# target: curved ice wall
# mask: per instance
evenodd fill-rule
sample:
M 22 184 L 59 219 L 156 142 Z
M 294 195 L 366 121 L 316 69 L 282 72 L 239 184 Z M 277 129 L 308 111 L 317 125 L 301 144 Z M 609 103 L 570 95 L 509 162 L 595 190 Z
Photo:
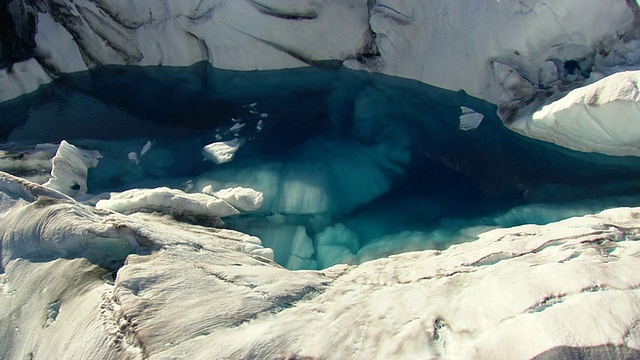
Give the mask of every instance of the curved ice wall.
M 514 80 L 505 79 L 505 69 L 511 69 L 536 87 L 552 87 L 558 80 L 564 85 L 575 82 L 573 61 L 580 69 L 579 78 L 588 77 L 594 68 L 621 65 L 621 58 L 633 50 L 624 47 L 632 40 L 637 3 L 623 0 L 604 2 L 595 0 L 581 1 L 579 12 L 571 1 L 479 1 L 461 0 L 445 2 L 384 0 L 314 1 L 253 0 L 231 1 L 224 0 L 171 2 L 157 1 L 89 1 L 45 0 L 28 2 L 13 0 L 3 10 L 7 31 L 2 39 L 3 65 L 25 61 L 23 65 L 43 70 L 49 76 L 86 69 L 103 64 L 156 65 L 184 66 L 205 60 L 217 68 L 239 70 L 272 69 L 298 67 L 330 60 L 344 62 L 348 67 L 362 68 L 413 79 L 452 90 L 464 89 L 468 93 L 497 104 L 514 98 Z M 1 97 L 6 98 L 29 89 L 5 89 Z M 19 73 L 2 80 L 19 85 Z
M 553 132 L 572 132 L 577 128 L 555 123 L 534 113 L 543 106 L 556 100 L 574 89 L 597 81 L 611 74 L 636 68 L 639 63 L 637 33 L 637 2 L 626 0 L 586 0 L 577 5 L 570 0 L 538 1 L 483 1 L 461 0 L 443 2 L 390 0 L 327 0 L 323 1 L 255 0 L 228 1 L 224 0 L 168 2 L 156 0 L 138 1 L 43 0 L 35 1 L 12 0 L 1 7 L 4 31 L 0 43 L 0 100 L 10 99 L 33 90 L 63 73 L 79 71 L 106 64 L 186 66 L 205 60 L 217 68 L 235 70 L 259 70 L 301 67 L 329 61 L 343 64 L 347 67 L 414 79 L 449 90 L 460 90 L 500 106 L 500 119 L 517 132 L 574 149 L 616 155 L 639 155 L 625 139 L 601 137 L 598 141 L 612 144 L 604 147 L 592 146 L 588 134 L 571 137 L 554 137 Z M 597 116 L 594 122 L 609 123 L 609 119 Z M 605 124 L 607 131 L 619 125 Z M 634 134 L 640 131 L 633 123 Z

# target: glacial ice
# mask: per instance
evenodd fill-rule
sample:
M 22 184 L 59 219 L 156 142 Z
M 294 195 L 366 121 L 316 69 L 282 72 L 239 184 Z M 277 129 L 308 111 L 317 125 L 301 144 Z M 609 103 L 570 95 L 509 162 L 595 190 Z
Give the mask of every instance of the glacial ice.
M 210 258 L 232 262 L 236 259 L 243 259 L 243 254 L 256 257 L 254 264 L 264 265 L 273 254 L 261 246 L 259 239 L 227 230 L 206 228 L 183 224 L 153 215 L 126 216 L 83 205 L 55 190 L 17 178 L 5 173 L 0 173 L 0 238 L 2 242 L 2 270 L 0 274 L 0 318 L 1 328 L 0 353 L 1 358 L 22 358 L 26 356 L 53 356 L 57 358 L 98 358 L 111 359 L 134 358 L 141 352 L 134 341 L 128 345 L 126 321 L 122 316 L 121 307 L 112 290 L 116 270 L 120 269 L 130 254 L 149 254 L 150 250 L 161 251 L 165 247 L 184 246 L 187 254 L 199 248 L 210 254 Z
M 256 189 L 264 194 L 264 205 L 262 210 L 289 214 L 315 214 L 327 212 L 347 212 L 381 195 L 389 189 L 390 183 L 385 171 L 394 170 L 389 165 L 394 163 L 394 159 L 388 160 L 384 158 L 389 155 L 378 148 L 365 146 L 352 141 L 333 141 L 329 139 L 317 139 L 304 144 L 293 152 L 293 158 L 287 162 L 261 162 L 247 166 L 246 164 L 213 170 L 198 177 L 195 183 L 197 188 L 202 188 L 204 184 L 212 184 L 217 188 L 226 188 L 240 186 Z
M 497 104 L 513 99 L 494 72 L 491 64 L 496 61 L 518 70 L 523 77 L 536 87 L 551 88 L 556 80 L 549 77 L 540 78 L 540 73 L 549 74 L 549 60 L 558 61 L 561 73 L 564 61 L 591 59 L 597 58 L 597 49 L 612 50 L 625 39 L 617 35 L 631 33 L 635 24 L 632 8 L 637 5 L 624 1 L 610 1 L 588 0 L 580 3 L 580 11 L 575 11 L 575 4 L 568 0 L 546 1 L 450 1 L 446 2 L 390 0 L 378 0 L 373 6 L 369 20 L 372 31 L 376 34 L 375 43 L 380 55 L 363 63 L 353 60 L 346 61 L 348 66 L 380 71 L 386 74 L 420 80 L 425 83 L 452 90 L 462 89 L 469 94 Z M 542 79 L 553 80 L 542 83 Z
M 217 164 L 221 164 L 226 163 L 232 161 L 235 154 L 241 145 L 241 142 L 238 138 L 226 141 L 217 142 L 207 145 L 203 149 L 203 154 L 207 160 L 210 160 Z
M 634 357 L 638 355 L 638 277 L 638 208 L 622 208 L 542 226 L 530 225 L 484 232 L 474 241 L 443 250 L 405 253 L 352 266 L 339 265 L 320 271 L 288 271 L 267 259 L 258 239 L 228 230 L 201 227 L 150 214 L 123 215 L 84 206 L 54 190 L 1 173 L 2 193 L 33 193 L 30 199 L 3 198 L 0 219 L 0 237 L 3 243 L 0 308 L 0 353 L 4 359 L 40 356 L 122 359 L 181 357 L 204 359 L 214 356 L 235 358 L 262 357 L 365 358 L 369 359 L 430 357 L 471 358 L 532 358 L 536 356 L 560 357 L 570 353 L 599 357 Z M 303 256 L 310 253 L 302 228 L 290 228 L 300 240 L 294 252 Z
M 357 235 L 339 222 L 336 226 L 328 227 L 323 231 L 317 235 L 317 256 L 319 268 L 327 268 L 336 264 L 345 263 L 354 263 L 353 259 L 360 246 Z
M 637 2 L 585 0 L 578 9 L 569 0 L 480 2 L 476 1 L 333 0 L 161 1 L 58 0 L 46 3 L 34 1 L 38 14 L 35 56 L 0 70 L 0 143 L 0 169 L 39 181 L 35 183 L 0 171 L 0 233 L 2 264 L 0 275 L 0 358 L 269 358 L 640 358 L 638 207 L 638 195 L 637 71 L 640 45 L 635 34 Z M 308 66 L 298 70 L 242 73 L 214 70 L 211 66 L 247 70 Z M 348 67 L 403 76 L 420 82 L 346 70 L 340 62 Z M 216 165 L 202 160 L 202 148 L 226 143 L 234 146 L 207 152 Z M 506 124 L 528 137 L 505 131 L 495 110 Z M 102 64 L 142 65 L 146 67 L 110 66 L 81 71 Z
M 186 216 L 204 217 L 213 219 L 239 214 L 239 211 L 226 201 L 209 195 L 198 193 L 190 194 L 179 190 L 167 188 L 155 188 L 153 189 L 134 189 L 119 193 L 114 193 L 107 199 L 99 200 L 96 204 L 96 208 L 101 209 L 106 209 L 126 214 L 143 211 L 150 212 L 154 211 L 168 214 L 179 217 Z
M 338 263 L 358 264 L 372 258 L 410 251 L 446 248 L 452 244 L 472 240 L 478 230 L 532 223 L 542 224 L 601 210 L 610 206 L 633 206 L 639 166 L 638 159 L 575 152 L 525 138 L 505 130 L 495 115 L 496 107 L 463 94 L 429 87 L 420 83 L 339 69 L 305 69 L 268 73 L 236 73 L 214 70 L 204 63 L 188 68 L 111 68 L 66 75 L 63 87 L 56 82 L 47 87 L 46 96 L 34 95 L 0 105 L 3 114 L 16 114 L 4 127 L 7 140 L 15 141 L 15 145 L 6 145 L 5 157 L 28 159 L 28 145 L 44 123 L 41 141 L 54 139 L 65 131 L 75 135 L 74 145 L 101 152 L 100 165 L 90 170 L 86 185 L 91 193 L 124 192 L 134 188 L 165 188 L 166 192 L 151 203 L 142 195 L 134 195 L 113 209 L 128 212 L 134 208 L 169 213 L 192 223 L 219 225 L 217 215 L 193 210 L 206 207 L 197 200 L 187 207 L 165 208 L 175 192 L 182 197 L 198 191 L 214 195 L 218 189 L 246 188 L 255 189 L 234 199 L 218 194 L 243 215 L 225 216 L 224 225 L 260 237 L 266 246 L 275 248 L 277 262 L 283 266 L 316 268 Z M 201 149 L 216 139 L 224 141 L 241 137 L 246 143 L 234 153 L 234 161 L 215 165 L 202 160 Z M 102 114 L 125 114 L 128 123 L 123 134 L 91 131 L 113 121 Z M 291 253 L 294 237 L 314 249 L 311 255 Z M 467 109 L 472 121 L 462 123 L 474 131 L 460 131 L 461 111 Z M 350 246 L 340 244 L 340 231 L 350 235 Z M 108 194 L 84 199 L 90 204 L 108 198 Z M 299 232 L 277 233 L 280 226 L 289 226 Z M 183 119 L 181 125 L 162 128 L 175 118 Z M 52 113 L 50 103 L 59 100 L 74 106 L 58 105 Z M 247 124 L 235 134 L 228 129 L 238 123 Z M 175 109 L 153 99 L 170 99 Z M 87 124 L 83 127 L 72 126 L 77 120 Z M 52 117 L 59 123 L 49 129 Z M 97 116 L 86 119 L 87 111 Z M 201 201 L 214 201 L 211 195 Z M 89 138 L 96 133 L 103 139 Z M 136 162 L 128 157 L 136 153 Z
M 0 69 L 0 101 L 6 101 L 20 96 L 21 95 L 30 93 L 38 89 L 41 85 L 51 83 L 52 77 L 46 73 L 40 64 L 34 59 L 30 59 L 19 63 L 14 64 L 11 69 Z
M 496 63 L 515 69 L 532 86 L 548 90 L 563 82 L 578 83 L 591 75 L 587 73 L 574 77 L 564 70 L 564 63 L 581 62 L 585 71 L 595 63 L 609 67 L 636 65 L 620 62 L 618 58 L 632 59 L 638 49 L 624 49 L 633 39 L 635 21 L 633 8 L 636 4 L 621 0 L 606 3 L 596 0 L 581 3 L 581 14 L 568 10 L 574 7 L 568 0 L 514 2 L 477 2 L 462 0 L 440 4 L 426 1 L 380 0 L 370 5 L 363 0 L 311 2 L 214 0 L 205 2 L 184 2 L 179 5 L 147 0 L 132 5 L 125 1 L 61 1 L 57 1 L 58 11 L 32 10 L 38 17 L 36 52 L 44 64 L 29 75 L 44 73 L 49 81 L 59 74 L 107 64 L 186 66 L 205 60 L 217 68 L 240 70 L 260 70 L 299 67 L 329 60 L 343 62 L 347 67 L 374 71 L 408 78 L 451 90 L 462 89 L 473 96 L 498 104 L 514 99 L 494 71 Z M 19 89 L 19 79 L 14 79 L 2 89 L 17 89 L 0 97 L 5 100 L 34 90 L 33 85 Z M 598 60 L 599 53 L 609 54 L 607 61 Z M 61 15 L 71 13 L 73 21 Z
M 87 182 L 88 170 L 97 166 L 99 161 L 102 156 L 98 151 L 88 151 L 79 149 L 63 140 L 60 144 L 55 155 L 52 159 L 52 163 L 51 178 L 43 185 L 52 188 L 72 197 L 84 195 L 87 193 Z
M 472 109 L 465 107 L 461 107 L 461 111 L 459 129 L 463 131 L 468 131 L 475 130 L 480 124 L 484 118 L 484 115 L 478 113 Z
M 0 71 L 0 100 L 7 100 L 32 91 L 62 74 L 74 72 L 106 64 L 185 66 L 205 61 L 218 68 L 241 70 L 259 70 L 301 67 L 336 60 L 349 68 L 366 70 L 413 79 L 446 89 L 458 90 L 500 106 L 502 120 L 509 124 L 517 120 L 513 110 L 529 104 L 541 105 L 575 88 L 587 85 L 611 74 L 637 68 L 640 61 L 634 10 L 638 3 L 619 0 L 607 4 L 594 0 L 581 4 L 581 12 L 567 11 L 573 6 L 565 0 L 546 2 L 468 2 L 464 0 L 443 4 L 386 0 L 369 5 L 363 0 L 292 3 L 287 1 L 215 1 L 169 5 L 152 0 L 133 5 L 117 2 L 65 1 L 57 2 L 58 11 L 47 11 L 35 5 L 24 5 L 38 17 L 35 52 L 39 61 L 26 59 Z M 591 147 L 587 142 L 577 145 L 570 132 L 556 136 L 536 134 L 558 132 L 561 128 L 544 129 L 539 120 L 531 135 L 572 149 L 583 148 L 587 151 L 625 154 L 629 152 Z M 473 32 L 449 22 L 450 16 L 474 28 Z M 73 14 L 74 21 L 64 18 L 63 13 Z
M 7 172 L 37 183 L 43 183 L 49 180 L 52 166 L 51 160 L 55 154 L 58 148 L 59 144 L 37 144 L 35 148 L 23 149 L 19 151 L 14 150 L 10 151 L 6 150 L 0 150 L 0 171 Z
M 314 247 L 313 240 L 307 235 L 306 228 L 302 226 L 276 222 L 260 222 L 262 223 L 252 224 L 252 227 L 244 229 L 253 235 L 261 239 L 263 246 L 273 250 L 275 261 L 292 270 L 316 269 L 318 265 L 317 262 L 312 255 L 314 254 Z
M 541 107 L 530 115 L 523 115 L 508 127 L 526 136 L 550 142 L 579 151 L 596 152 L 616 156 L 640 156 L 640 106 L 638 102 L 640 98 L 640 91 L 639 87 L 640 71 L 625 71 L 608 76 L 592 84 L 571 91 L 560 98 Z
M 105 268 L 114 268 L 139 246 L 123 236 L 110 224 L 100 222 L 104 213 L 90 207 L 84 207 L 62 193 L 12 176 L 5 173 L 0 173 L 2 180 L 0 197 L 2 226 L 0 232 L 2 240 L 2 263 L 5 267 L 9 261 L 19 258 L 26 258 L 36 261 L 49 261 L 59 257 L 66 258 L 82 257 Z
M 255 211 L 261 208 L 264 201 L 264 197 L 262 193 L 253 189 L 240 187 L 231 188 L 215 191 L 211 185 L 207 185 L 202 190 L 203 193 L 222 199 L 240 210 L 247 211 Z
M 37 31 L 35 35 L 35 39 L 37 46 L 37 55 L 45 65 L 56 68 L 56 71 L 62 73 L 68 73 L 88 70 L 88 66 L 83 60 L 81 52 L 76 43 L 74 38 L 65 27 L 55 20 L 50 13 L 38 12 Z

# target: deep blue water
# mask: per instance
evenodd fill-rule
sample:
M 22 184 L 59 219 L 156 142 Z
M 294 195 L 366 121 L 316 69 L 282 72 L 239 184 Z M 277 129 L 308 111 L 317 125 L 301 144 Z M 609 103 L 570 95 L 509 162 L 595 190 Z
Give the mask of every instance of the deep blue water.
M 635 205 L 640 188 L 640 159 L 581 153 L 522 137 L 505 129 L 496 115 L 495 106 L 465 94 L 436 88 L 414 81 L 329 67 L 257 72 L 221 71 L 202 63 L 187 68 L 110 66 L 86 72 L 65 75 L 34 93 L 0 104 L 0 143 L 11 143 L 16 147 L 65 140 L 83 148 L 100 150 L 104 157 L 97 168 L 90 171 L 89 188 L 92 193 L 158 185 L 188 188 L 191 181 L 207 179 L 219 184 L 258 185 L 257 179 L 247 180 L 249 172 L 262 167 L 281 178 L 314 185 L 308 188 L 327 187 L 328 205 L 323 212 L 295 199 L 297 206 L 272 204 L 261 214 L 230 219 L 229 226 L 250 232 L 266 216 L 280 212 L 290 224 L 305 226 L 308 236 L 313 239 L 328 226 L 341 222 L 357 235 L 360 247 L 380 237 L 407 231 L 432 231 L 446 227 L 453 230 L 476 225 L 516 225 L 523 222 L 544 223 L 565 216 L 616 205 Z M 201 148 L 217 139 L 221 139 L 241 138 L 247 141 L 230 164 L 218 165 L 202 160 Z M 476 131 L 460 131 L 457 124 L 461 105 L 486 115 Z M 139 150 L 149 140 L 154 145 L 138 165 L 128 162 L 127 153 Z M 527 216 L 504 215 L 527 206 L 545 211 L 520 212 Z M 424 247 L 442 248 L 451 244 L 445 239 Z M 230 131 L 236 120 L 246 126 L 236 133 Z M 255 178 L 266 172 L 252 173 Z

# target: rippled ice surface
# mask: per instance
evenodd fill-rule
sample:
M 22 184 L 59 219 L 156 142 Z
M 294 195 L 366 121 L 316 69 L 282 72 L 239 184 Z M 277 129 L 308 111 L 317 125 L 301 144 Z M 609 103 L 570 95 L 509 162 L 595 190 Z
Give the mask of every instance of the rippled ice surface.
M 265 245 L 274 248 L 277 262 L 291 268 L 323 268 L 339 262 L 355 263 L 403 251 L 445 248 L 454 243 L 471 240 L 484 229 L 530 223 L 544 223 L 613 206 L 638 205 L 640 160 L 575 152 L 525 138 L 503 128 L 492 105 L 459 92 L 451 92 L 412 81 L 330 67 L 260 72 L 234 72 L 212 69 L 207 63 L 185 68 L 108 67 L 93 71 L 66 75 L 37 92 L 0 105 L 0 149 L 14 151 L 64 139 L 82 148 L 99 150 L 103 156 L 98 167 L 90 171 L 89 191 L 94 194 L 140 187 L 168 186 L 198 192 L 207 184 L 219 188 L 241 185 L 263 191 L 266 202 L 259 213 L 228 218 L 225 225 L 261 237 Z M 242 145 L 231 162 L 218 165 L 203 159 L 202 148 L 209 143 L 237 139 Z M 477 128 L 478 115 L 461 127 L 460 116 L 470 110 L 485 115 Z M 3 169 L 28 175 L 33 169 Z

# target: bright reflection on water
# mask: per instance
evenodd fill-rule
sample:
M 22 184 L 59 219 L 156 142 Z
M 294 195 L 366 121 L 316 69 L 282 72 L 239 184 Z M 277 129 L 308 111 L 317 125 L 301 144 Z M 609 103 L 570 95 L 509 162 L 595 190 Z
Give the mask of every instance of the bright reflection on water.
M 265 193 L 265 204 L 259 213 L 228 219 L 227 226 L 260 236 L 266 245 L 275 249 L 277 262 L 292 268 L 326 267 L 338 262 L 358 262 L 403 251 L 422 249 L 442 249 L 453 243 L 472 240 L 477 233 L 491 227 L 546 222 L 620 205 L 637 205 L 640 161 L 634 158 L 620 158 L 575 152 L 528 139 L 505 130 L 495 115 L 495 106 L 461 93 L 442 90 L 413 81 L 332 68 L 258 72 L 235 72 L 216 70 L 203 63 L 186 68 L 112 67 L 64 76 L 35 93 L 0 104 L 0 142 L 12 144 L 3 147 L 29 147 L 36 143 L 66 140 L 82 148 L 99 150 L 104 157 L 97 168 L 90 171 L 89 191 L 95 193 L 140 187 L 171 186 L 197 192 L 210 183 L 216 188 L 235 186 L 252 187 Z M 238 137 L 244 143 L 231 163 L 219 165 L 204 161 L 201 151 L 206 144 Z M 459 130 L 460 106 L 468 107 L 486 116 L 477 129 L 468 131 Z M 152 147 L 141 156 L 141 149 L 149 140 Z M 134 151 L 140 158 L 133 162 L 128 155 Z

